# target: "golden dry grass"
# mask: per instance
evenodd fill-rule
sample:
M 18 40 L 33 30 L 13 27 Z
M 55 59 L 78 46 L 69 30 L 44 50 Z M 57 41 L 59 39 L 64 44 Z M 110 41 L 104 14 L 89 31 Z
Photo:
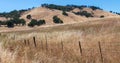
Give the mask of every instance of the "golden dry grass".
M 4 17 L 0 17 L 0 21 L 5 21 L 8 20 Z
M 108 18 L 110 19 L 104 19 L 91 21 L 87 22 L 71 24 L 62 25 L 50 27 L 41 28 L 37 28 L 29 30 L 10 32 L 4 32 L 0 33 L 0 62 L 3 63 L 102 63 L 101 61 L 100 50 L 99 52 L 98 42 L 102 43 L 101 44 L 101 46 L 103 58 L 104 63 L 120 63 L 120 59 L 119 61 L 120 55 L 120 38 L 119 40 L 120 34 L 120 22 L 118 18 L 116 19 Z M 82 57 L 80 53 L 79 42 L 78 44 L 79 40 L 81 42 L 82 52 Z M 37 46 L 35 48 L 33 39 L 34 35 L 36 38 L 36 42 Z M 61 41 L 63 44 L 63 50 L 62 48 Z M 25 42 L 26 39 L 26 44 Z M 46 44 L 47 41 L 47 46 Z

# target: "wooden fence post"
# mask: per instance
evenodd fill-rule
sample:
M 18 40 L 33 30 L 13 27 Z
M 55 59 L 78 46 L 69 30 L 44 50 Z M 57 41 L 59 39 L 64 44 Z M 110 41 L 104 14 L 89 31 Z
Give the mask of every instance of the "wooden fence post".
M 101 46 L 100 42 L 98 42 L 99 48 L 99 50 L 101 58 L 101 62 L 103 63 L 103 58 Z
M 81 42 L 79 40 L 79 46 L 81 57 L 82 55 L 82 51 Z
M 34 43 L 35 48 L 37 46 L 36 43 L 35 37 L 33 37 Z
M 26 40 L 24 38 L 24 42 L 26 46 Z
M 48 51 L 48 45 L 47 40 L 47 36 L 45 34 L 46 44 L 46 51 Z
M 62 52 L 64 52 L 63 43 L 61 39 L 61 46 Z

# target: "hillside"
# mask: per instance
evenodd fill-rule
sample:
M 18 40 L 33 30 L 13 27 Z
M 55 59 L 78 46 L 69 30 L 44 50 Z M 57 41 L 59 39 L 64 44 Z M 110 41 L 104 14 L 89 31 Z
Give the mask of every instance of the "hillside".
M 120 16 L 116 14 L 115 14 L 105 11 L 102 9 L 98 7 L 94 6 L 87 6 L 83 5 L 79 6 L 75 5 L 68 5 L 64 6 L 51 4 L 42 4 L 41 7 L 33 8 L 29 9 L 15 10 L 14 10 L 10 12 L 4 13 L 0 13 L 0 23 L 3 27 L 5 26 L 9 27 L 20 26 L 24 26 L 24 27 L 28 25 L 28 23 L 30 23 L 32 19 L 33 19 L 37 20 L 36 22 L 38 23 L 36 24 L 34 22 L 33 26 L 36 25 L 39 23 L 39 25 L 45 25 L 43 24 L 41 24 L 41 22 L 44 23 L 43 22 L 38 20 L 41 20 L 45 20 L 44 22 L 45 24 L 46 25 L 55 25 L 56 23 L 52 21 L 54 21 L 53 17 L 56 16 L 58 17 L 58 19 L 62 20 L 63 24 L 62 22 L 63 26 L 65 24 L 69 24 L 81 22 L 85 22 L 91 20 L 104 18 L 111 17 Z M 26 17 L 28 16 L 32 17 L 29 19 Z M 9 25 L 7 24 L 12 23 Z M 68 15 L 65 15 L 66 14 Z
M 45 19 L 48 25 L 49 24 L 54 24 L 53 21 L 52 17 L 53 19 L 53 16 L 57 15 L 58 17 L 64 21 L 64 23 L 70 23 L 74 22 L 72 23 L 77 22 L 85 21 L 87 18 L 80 16 L 74 14 L 70 12 L 66 12 L 68 13 L 68 16 L 66 16 L 62 15 L 62 11 L 53 9 L 52 10 L 45 8 L 39 7 L 37 8 L 36 8 L 30 11 L 29 12 L 22 15 L 21 18 L 26 19 L 24 20 L 29 21 L 26 17 L 27 15 L 31 15 L 32 17 L 32 19 L 38 19 L 36 20 Z
M 77 29 L 81 28 L 81 25 L 85 26 L 94 25 L 107 25 L 105 26 L 109 25 L 109 27 L 115 25 L 119 26 L 120 24 L 120 17 L 118 16 L 113 16 L 115 17 L 111 16 L 113 17 L 108 17 L 104 18 L 100 19 L 102 18 L 92 19 L 91 19 L 87 21 L 77 23 L 63 24 L 48 25 L 45 25 L 37 27 L 29 28 L 31 27 L 24 26 L 20 27 L 22 26 L 18 27 L 10 28 L 4 27 L 0 27 L 0 31 L 1 33 L 4 32 L 11 32 L 22 31 L 23 33 L 23 31 L 27 32 L 32 31 L 41 31 L 39 30 L 44 31 L 51 31 L 49 30 L 53 31 L 56 30 L 54 31 L 59 30 L 59 31 L 62 30 L 68 30 Z
M 91 21 L 93 20 L 106 18 L 113 17 L 119 17 L 119 15 L 111 13 L 111 12 L 104 11 L 104 10 L 98 7 L 94 6 L 88 6 L 80 5 L 82 6 L 70 5 L 63 6 L 51 4 L 42 4 L 44 5 L 40 5 L 42 6 L 40 7 L 24 10 L 14 10 L 10 12 L 6 13 L 0 13 L 0 25 L 2 28 L 0 29 L 6 29 L 3 27 L 6 27 L 10 28 L 17 27 L 19 28 L 20 27 L 22 28 L 23 26 L 23 29 L 27 27 L 27 28 L 36 26 L 36 25 L 38 26 L 43 25 L 41 26 L 47 27 L 58 24 L 58 23 L 53 22 L 54 21 L 53 17 L 56 16 L 57 16 L 57 22 L 60 20 L 61 20 L 62 24 L 62 25 L 75 23 L 84 22 Z M 26 17 L 28 17 L 29 15 L 30 19 Z M 65 15 L 66 14 L 68 15 Z M 59 23 L 60 24 L 60 21 Z
M 77 8 L 76 8 L 73 10 L 71 11 L 73 12 L 86 11 L 90 13 L 96 18 L 98 18 L 103 15 L 105 17 L 113 16 L 117 16 L 117 15 L 106 11 L 97 9 L 98 10 L 93 10 L 90 8 L 85 8 L 81 10 Z
M 117 14 L 113 14 L 109 12 L 99 9 L 92 10 L 94 9 L 86 7 L 85 7 L 81 9 L 76 7 L 73 9 L 69 11 L 67 11 L 65 12 L 69 15 L 67 16 L 66 16 L 62 14 L 63 10 L 56 9 L 52 8 L 51 10 L 51 8 L 43 7 L 39 7 L 34 9 L 33 9 L 23 13 L 20 18 L 22 18 L 26 20 L 28 22 L 30 22 L 30 20 L 26 18 L 28 16 L 26 15 L 31 15 L 32 17 L 32 19 L 38 19 L 36 20 L 44 19 L 46 22 L 46 24 L 54 24 L 53 21 L 53 16 L 57 16 L 62 20 L 63 20 L 64 23 L 71 23 L 82 22 L 92 19 L 100 18 L 101 16 L 106 17 L 115 16 L 119 16 Z M 83 12 L 81 11 L 85 11 L 85 12 L 90 14 L 94 17 L 85 17 L 83 14 L 83 16 L 75 14 L 76 13 Z

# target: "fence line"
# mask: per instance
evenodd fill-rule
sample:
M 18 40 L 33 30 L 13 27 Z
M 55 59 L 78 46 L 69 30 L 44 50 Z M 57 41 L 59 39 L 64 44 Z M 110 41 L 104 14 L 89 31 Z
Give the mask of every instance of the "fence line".
M 40 41 L 40 48 L 41 48 L 41 50 L 44 50 L 45 48 L 46 52 L 48 52 L 48 46 L 49 44 L 48 44 L 48 39 L 47 36 L 45 35 L 45 42 L 43 42 L 42 40 Z M 103 52 L 104 50 L 102 49 L 102 47 L 101 47 L 102 45 L 101 45 L 101 42 L 97 42 L 97 44 L 99 49 L 99 54 L 100 54 L 100 61 L 101 61 L 101 63 L 104 63 L 105 61 L 104 61 Z M 79 42 L 77 42 L 79 44 L 79 49 L 78 49 L 79 51 L 78 51 L 80 54 L 82 58 L 84 54 L 83 51 L 84 50 L 80 41 Z M 61 50 L 60 50 L 61 52 L 65 52 L 65 49 L 64 48 L 65 48 L 65 45 L 62 39 L 61 39 L 61 42 L 59 44 L 60 44 L 60 48 Z M 24 43 L 26 47 L 26 45 L 30 46 L 30 42 L 29 42 L 29 39 L 27 40 L 24 39 Z M 37 47 L 37 44 L 36 44 L 37 42 L 36 42 L 36 37 L 33 37 L 33 40 L 34 42 L 33 43 L 35 47 Z M 51 54 L 53 49 L 51 49 Z M 109 42 L 108 43 L 107 46 L 108 46 Z M 44 47 L 44 45 L 46 46 Z M 44 44 L 44 43 L 46 43 Z M 117 42 L 116 42 L 117 43 Z M 111 45 L 111 44 L 110 44 Z M 113 45 L 113 44 L 112 44 Z M 104 45 L 103 45 L 104 46 Z M 77 47 L 78 47 L 78 46 Z M 98 49 L 97 49 L 98 50 Z M 98 57 L 99 57 L 99 56 Z

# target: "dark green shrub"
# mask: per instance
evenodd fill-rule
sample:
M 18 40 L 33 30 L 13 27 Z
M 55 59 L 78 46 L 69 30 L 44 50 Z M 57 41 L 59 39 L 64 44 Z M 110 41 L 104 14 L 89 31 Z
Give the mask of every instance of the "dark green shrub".
M 63 21 L 59 18 L 57 16 L 53 16 L 53 22 L 59 24 L 59 23 L 63 23 Z
M 45 24 L 45 20 L 39 20 L 37 23 L 38 26 Z
M 61 13 L 66 16 L 68 16 L 68 14 L 64 11 Z
M 1 25 L 6 25 L 8 23 L 5 21 L 1 21 Z
M 7 22 L 7 27 L 10 28 L 14 27 L 14 23 L 10 20 L 8 21 Z
M 11 20 L 13 23 L 17 25 L 21 23 L 19 18 L 15 18 Z
M 100 18 L 104 18 L 104 15 L 101 15 Z
M 2 21 L 0 21 L 0 27 L 2 25 Z
M 98 10 L 96 9 L 103 10 L 101 8 L 94 6 L 89 6 L 89 8 L 91 8 L 93 10 Z
M 29 22 L 28 26 L 33 27 L 36 25 L 37 25 L 37 20 L 33 19 L 32 19 L 30 23 Z
M 24 19 L 20 19 L 20 23 L 21 21 L 22 26 L 26 25 L 26 21 Z
M 32 19 L 32 16 L 31 15 L 27 15 L 26 18 L 28 19 Z
M 93 17 L 91 13 L 89 13 L 86 11 L 83 11 L 79 12 L 75 12 L 77 13 L 73 12 L 74 14 L 83 16 L 88 17 Z

